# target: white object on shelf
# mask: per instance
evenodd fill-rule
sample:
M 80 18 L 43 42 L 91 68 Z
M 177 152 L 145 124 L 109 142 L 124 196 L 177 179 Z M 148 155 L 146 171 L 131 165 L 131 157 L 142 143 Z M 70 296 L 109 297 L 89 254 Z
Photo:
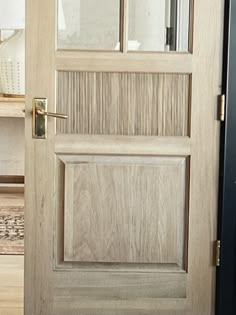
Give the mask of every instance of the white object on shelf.
M 0 46 L 0 80 L 1 92 L 5 94 L 18 95 L 25 95 L 25 38 L 24 34 L 25 20 L 25 0 L 7 0 L 0 0 L 0 30 L 16 30 L 16 32 L 8 39 L 3 42 Z
M 15 95 L 24 95 L 25 93 L 25 34 L 24 30 L 19 30 L 14 33 L 12 37 L 3 42 L 0 47 L 0 84 L 2 93 L 6 94 Z

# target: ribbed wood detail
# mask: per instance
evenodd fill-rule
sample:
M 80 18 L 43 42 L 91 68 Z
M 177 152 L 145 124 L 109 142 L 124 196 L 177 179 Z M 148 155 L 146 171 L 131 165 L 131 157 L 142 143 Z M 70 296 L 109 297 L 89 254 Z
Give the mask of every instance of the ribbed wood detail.
M 188 136 L 189 114 L 189 91 L 190 79 L 188 74 L 163 74 L 141 73 L 69 72 L 58 72 L 57 112 L 67 113 L 70 118 L 66 121 L 57 120 L 57 133 L 117 135 L 181 136 Z

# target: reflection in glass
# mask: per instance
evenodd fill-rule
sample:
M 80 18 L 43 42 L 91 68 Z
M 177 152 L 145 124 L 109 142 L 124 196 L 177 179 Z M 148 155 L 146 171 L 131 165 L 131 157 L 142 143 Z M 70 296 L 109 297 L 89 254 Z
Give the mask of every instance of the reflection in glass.
M 125 15 L 127 19 L 121 19 L 120 4 L 121 0 L 58 0 L 58 49 L 65 49 L 90 50 L 120 50 L 120 29 L 125 20 L 127 21 L 127 46 L 128 51 L 174 51 L 188 52 L 189 48 L 189 36 L 190 2 L 193 0 L 127 0 L 128 6 Z
M 120 0 L 60 0 L 58 3 L 58 48 L 63 49 L 99 50 L 115 50 L 116 46 L 119 41 L 120 15 Z
M 171 50 L 182 51 L 189 51 L 189 13 L 190 9 L 189 4 L 189 0 L 129 0 L 128 39 L 128 50 L 153 51 L 167 51 Z

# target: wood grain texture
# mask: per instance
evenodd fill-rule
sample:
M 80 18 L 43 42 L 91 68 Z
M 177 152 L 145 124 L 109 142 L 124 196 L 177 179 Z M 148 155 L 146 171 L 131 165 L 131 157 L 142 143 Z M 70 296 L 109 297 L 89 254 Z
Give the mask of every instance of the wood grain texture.
M 24 313 L 23 307 L 19 308 L 11 308 L 13 307 L 1 308 L 0 306 L 0 315 L 23 315 Z
M 184 269 L 185 234 L 186 210 L 186 180 L 188 173 L 185 157 L 164 157 L 160 158 L 140 157 L 95 157 L 64 156 L 60 158 L 65 162 L 65 237 L 64 244 L 65 248 L 64 257 L 65 261 L 135 263 L 150 263 L 175 264 Z
M 46 234 L 53 225 L 53 221 L 50 215 L 54 212 L 47 209 L 52 209 L 47 200 L 43 186 L 47 188 L 49 195 L 53 196 L 53 186 L 51 183 L 47 185 L 47 175 L 52 171 L 53 151 L 47 141 L 32 141 L 32 100 L 36 95 L 48 98 L 49 106 L 48 110 L 53 111 L 54 97 L 55 71 L 53 70 L 55 45 L 55 24 L 56 1 L 37 1 L 26 0 L 26 24 L 31 26 L 25 29 L 27 41 L 26 42 L 26 115 L 25 131 L 26 153 L 26 167 L 25 174 L 26 178 L 25 193 L 25 227 L 27 231 L 25 238 L 25 288 L 24 301 L 25 315 L 48 315 L 53 313 L 50 296 L 54 292 L 51 290 L 52 280 L 51 256 L 49 248 L 52 244 L 52 236 Z M 48 129 L 49 135 L 53 134 L 55 128 L 53 120 L 48 120 Z M 40 162 L 40 167 L 36 171 L 35 166 L 36 161 Z M 35 160 L 31 159 L 30 156 L 35 156 Z M 35 62 L 36 55 L 39 60 Z M 47 160 L 43 159 L 48 155 Z M 37 53 L 41 50 L 40 55 Z
M 78 302 L 81 306 L 89 300 L 94 304 L 98 302 L 106 304 L 111 304 L 111 301 L 116 302 L 120 301 L 121 305 L 127 301 L 135 307 L 135 303 L 146 300 L 150 301 L 155 298 L 162 299 L 175 299 L 182 298 L 184 305 L 184 299 L 186 296 L 186 281 L 187 275 L 183 272 L 173 274 L 171 273 L 166 274 L 154 272 L 146 274 L 144 273 L 121 273 L 109 272 L 89 272 L 79 273 L 78 277 L 74 278 L 72 273 L 62 272 L 54 274 L 54 280 L 56 284 L 57 296 L 63 299 L 69 299 L 73 300 L 73 297 L 80 296 Z M 108 300 L 103 302 L 103 296 L 107 296 Z
M 67 314 L 74 315 L 151 315 L 214 315 L 215 270 L 212 266 L 212 244 L 216 236 L 218 166 L 219 138 L 219 124 L 216 120 L 216 95 L 220 92 L 221 74 L 220 76 L 222 27 L 223 1 L 207 0 L 194 1 L 193 54 L 139 54 L 135 58 L 133 54 L 119 54 L 107 55 L 102 53 L 97 57 L 86 52 L 60 53 L 56 52 L 55 41 L 56 10 L 55 1 L 39 0 L 26 0 L 27 23 L 31 27 L 26 30 L 28 40 L 26 44 L 27 65 L 26 136 L 27 149 L 26 192 L 26 214 L 27 239 L 26 266 L 25 315 Z M 183 73 L 192 73 L 191 139 L 189 139 L 191 150 L 189 232 L 187 288 L 187 298 L 176 299 L 172 298 L 159 299 L 152 296 L 144 298 L 120 300 L 119 297 L 109 300 L 104 293 L 98 300 L 70 295 L 70 287 L 66 291 L 66 280 L 56 281 L 56 277 L 61 273 L 53 271 L 53 247 L 56 235 L 54 230 L 56 217 L 54 210 L 56 196 L 54 187 L 56 163 L 54 147 L 55 122 L 51 119 L 48 123 L 48 139 L 44 141 L 36 141 L 32 139 L 31 99 L 37 94 L 48 98 L 50 111 L 55 111 L 56 98 L 55 83 L 55 73 L 56 69 L 75 71 L 109 71 L 156 72 Z M 83 276 L 87 285 L 96 290 L 89 280 L 94 276 L 93 272 L 85 273 L 84 270 L 73 269 L 66 272 L 66 279 L 70 276 L 71 286 Z M 91 148 L 89 137 L 82 146 L 77 141 L 81 138 L 75 137 L 74 142 L 58 144 L 60 148 L 67 147 L 67 151 L 74 151 L 73 147 L 68 148 L 71 143 L 75 143 L 76 150 L 86 151 Z M 104 150 L 101 143 L 94 144 L 95 140 L 91 135 L 92 149 L 97 148 L 96 156 L 102 153 L 98 150 L 109 151 L 109 143 Z M 117 279 L 125 274 L 117 271 L 110 290 L 118 290 Z M 119 154 L 118 145 L 110 143 L 112 154 Z M 98 276 L 105 287 L 107 278 L 103 278 L 103 273 L 98 271 Z M 137 293 L 140 286 L 133 286 L 126 289 Z M 129 142 L 121 147 L 128 154 Z M 133 281 L 136 281 L 136 275 L 146 271 L 132 273 Z M 148 151 L 153 152 L 159 151 L 155 146 L 150 150 L 150 141 Z M 128 139 L 132 148 L 130 155 L 134 150 L 131 137 Z M 60 289 L 63 290 L 64 298 L 59 295 Z M 107 276 L 111 275 L 110 270 L 106 270 Z M 135 139 L 135 150 L 139 150 Z M 124 271 L 129 275 L 129 270 Z
M 154 73 L 167 73 L 174 74 L 172 73 L 191 74 L 192 72 L 192 66 L 193 56 L 188 53 L 136 53 L 128 52 L 130 53 L 114 52 L 116 53 L 102 52 L 104 53 L 71 51 L 56 51 L 55 58 L 55 69 L 59 71 L 70 71 L 113 72 Z
M 180 74 L 122 73 L 82 72 L 58 72 L 58 79 L 57 112 L 67 113 L 69 117 L 67 121 L 57 121 L 57 133 L 63 133 L 110 135 L 182 136 L 188 136 L 189 116 L 189 75 Z
M 174 156 L 187 156 L 191 154 L 191 140 L 187 137 L 147 137 L 135 136 L 129 137 L 125 136 L 96 136 L 59 134 L 54 139 L 54 149 L 56 154 L 98 154 L 96 153 L 107 155 L 111 154 L 118 155 L 122 154 L 125 155 L 148 155 L 155 156 L 159 155 L 161 156 L 165 155 Z

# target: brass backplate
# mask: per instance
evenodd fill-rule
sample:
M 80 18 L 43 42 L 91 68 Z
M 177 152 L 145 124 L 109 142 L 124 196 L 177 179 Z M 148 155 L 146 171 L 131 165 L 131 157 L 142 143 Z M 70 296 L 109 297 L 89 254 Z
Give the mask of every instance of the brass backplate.
M 47 137 L 47 116 L 45 115 L 40 114 L 37 112 L 38 110 L 43 111 L 47 111 L 48 104 L 48 100 L 45 98 L 34 98 L 33 101 L 33 138 L 38 139 L 46 139 Z

